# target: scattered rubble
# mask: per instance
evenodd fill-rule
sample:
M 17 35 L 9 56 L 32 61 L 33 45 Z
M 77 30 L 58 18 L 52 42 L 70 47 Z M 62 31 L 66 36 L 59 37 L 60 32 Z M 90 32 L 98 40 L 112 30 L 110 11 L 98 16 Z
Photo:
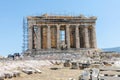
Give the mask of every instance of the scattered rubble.
M 20 76 L 22 72 L 23 72 L 29 75 L 35 73 L 42 73 L 42 72 L 39 68 L 43 66 L 45 66 L 52 65 L 50 61 L 46 60 L 43 61 L 43 60 L 38 61 L 40 60 L 26 60 L 22 61 L 24 60 L 20 60 L 18 61 L 4 61 L 0 62 L 0 80 L 4 80 L 4 78 L 21 77 Z

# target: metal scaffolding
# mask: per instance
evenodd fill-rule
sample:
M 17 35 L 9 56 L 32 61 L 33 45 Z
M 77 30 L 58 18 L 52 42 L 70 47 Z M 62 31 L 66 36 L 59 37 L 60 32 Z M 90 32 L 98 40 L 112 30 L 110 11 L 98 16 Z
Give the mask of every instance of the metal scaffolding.
M 23 40 L 22 53 L 24 53 L 28 48 L 28 27 L 27 24 L 28 26 L 27 19 L 25 18 L 23 18 Z

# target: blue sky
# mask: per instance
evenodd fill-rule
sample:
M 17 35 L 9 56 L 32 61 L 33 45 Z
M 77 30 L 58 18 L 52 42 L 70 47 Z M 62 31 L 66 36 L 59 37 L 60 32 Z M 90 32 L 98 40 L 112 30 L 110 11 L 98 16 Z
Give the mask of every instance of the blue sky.
M 50 14 L 71 15 L 78 15 L 83 14 L 86 16 L 97 16 L 96 28 L 97 42 L 98 48 L 105 48 L 112 47 L 116 47 L 120 46 L 120 36 L 119 38 L 120 32 L 120 0 L 1 0 L 0 3 L 0 55 L 4 55 L 11 54 L 17 52 L 22 52 L 22 43 L 23 39 L 22 34 L 23 36 L 22 29 L 22 23 L 23 17 L 25 17 L 31 15 L 40 15 L 46 13 Z

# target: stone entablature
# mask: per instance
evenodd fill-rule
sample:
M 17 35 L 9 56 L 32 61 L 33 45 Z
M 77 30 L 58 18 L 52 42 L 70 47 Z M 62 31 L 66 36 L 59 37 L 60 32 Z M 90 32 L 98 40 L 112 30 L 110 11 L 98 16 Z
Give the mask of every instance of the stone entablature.
M 50 24 L 81 24 L 81 25 L 85 23 L 91 23 L 89 24 L 94 23 L 95 23 L 95 22 L 97 18 L 94 16 L 90 17 L 86 17 L 82 15 L 78 16 L 51 16 L 47 14 L 40 16 L 30 16 L 26 18 L 30 21 L 29 22 L 35 25 L 38 24 L 36 25 L 41 24 L 47 24 L 45 23 Z

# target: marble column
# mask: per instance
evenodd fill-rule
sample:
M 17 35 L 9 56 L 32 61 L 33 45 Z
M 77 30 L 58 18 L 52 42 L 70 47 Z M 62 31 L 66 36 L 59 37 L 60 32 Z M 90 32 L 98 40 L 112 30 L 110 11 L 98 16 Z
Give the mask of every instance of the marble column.
M 66 40 L 68 50 L 70 47 L 70 30 L 69 32 L 70 25 L 66 25 Z
M 37 49 L 41 49 L 41 26 L 38 26 L 37 37 Z
M 51 26 L 47 25 L 48 29 L 47 27 L 47 48 L 50 49 L 51 49 L 51 32 L 50 27 Z
M 92 44 L 92 48 L 97 48 L 96 36 L 96 32 L 95 25 L 92 25 L 92 36 L 91 34 L 92 42 L 91 40 Z
M 75 29 L 76 41 L 76 48 L 80 48 L 80 43 L 79 38 L 80 40 L 79 35 L 79 28 L 78 30 L 79 26 L 80 25 L 76 25 L 76 29 L 75 27 L 76 31 Z
M 29 26 L 28 31 L 28 35 L 29 33 L 28 38 L 28 49 L 31 50 L 33 49 L 33 26 Z
M 60 49 L 60 25 L 55 26 L 57 27 L 57 49 Z
M 85 48 L 89 48 L 89 42 L 88 29 L 88 25 L 85 25 L 84 28 L 84 43 L 85 47 L 84 45 Z

